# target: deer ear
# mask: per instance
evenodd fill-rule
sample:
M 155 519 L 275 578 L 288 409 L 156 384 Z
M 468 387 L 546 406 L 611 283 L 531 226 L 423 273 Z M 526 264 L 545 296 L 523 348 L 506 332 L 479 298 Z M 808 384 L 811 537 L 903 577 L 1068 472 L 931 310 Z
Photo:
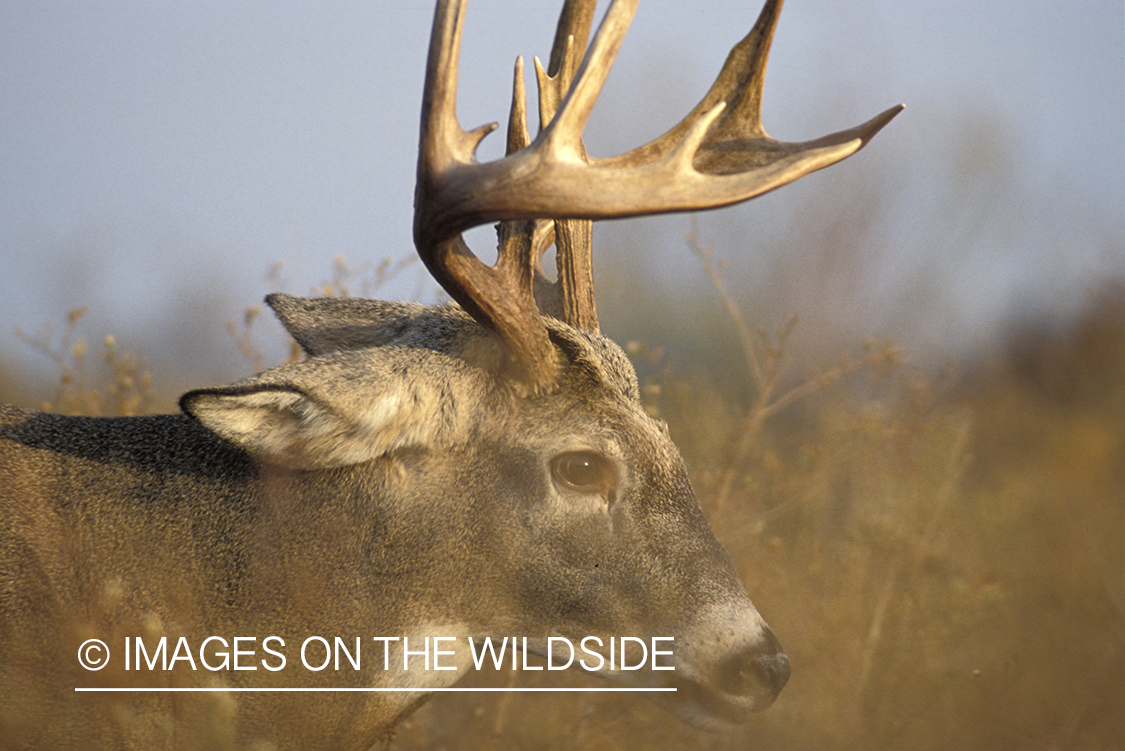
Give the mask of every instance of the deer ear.
M 313 356 L 339 350 L 381 346 L 390 342 L 425 309 L 416 304 L 387 302 L 357 298 L 305 298 L 276 293 L 267 296 L 265 300 L 289 334 L 299 343 L 306 354 Z
M 225 388 L 192 391 L 183 396 L 180 403 L 183 410 L 217 435 L 235 444 L 259 460 L 299 469 L 320 469 L 362 463 L 386 452 L 387 447 L 378 430 L 366 431 L 358 424 L 342 419 L 328 406 L 298 389 L 277 384 L 257 386 L 233 386 Z
M 181 409 L 215 434 L 235 444 L 260 461 L 298 469 L 322 469 L 362 463 L 404 447 L 438 447 L 463 435 L 470 414 L 468 405 L 481 404 L 472 378 L 436 353 L 421 353 L 390 348 L 352 351 L 283 366 L 229 386 L 188 392 L 180 400 Z M 466 397 L 449 399 L 449 392 Z M 429 362 L 440 358 L 446 363 Z

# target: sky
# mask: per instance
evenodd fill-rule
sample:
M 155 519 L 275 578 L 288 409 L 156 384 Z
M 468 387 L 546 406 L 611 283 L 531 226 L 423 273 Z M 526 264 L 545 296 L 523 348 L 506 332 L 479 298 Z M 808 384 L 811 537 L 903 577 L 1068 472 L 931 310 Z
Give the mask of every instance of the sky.
M 223 323 L 276 288 L 300 294 L 329 277 L 337 254 L 353 266 L 412 254 L 411 221 L 420 98 L 432 6 L 422 2 L 323 2 L 4 0 L 0 36 L 0 349 L 8 365 L 50 379 L 51 365 L 13 333 L 61 324 L 68 308 L 88 307 L 86 329 L 134 342 L 155 370 L 188 370 L 204 360 L 234 356 Z M 908 108 L 859 155 L 794 187 L 700 219 L 736 282 L 760 276 L 764 256 L 776 261 L 787 235 L 799 234 L 803 212 L 848 201 L 857 186 L 879 181 L 893 193 L 895 212 L 865 230 L 879 251 L 865 260 L 861 311 L 850 317 L 822 311 L 819 321 L 851 320 L 845 335 L 889 334 L 937 351 L 972 351 L 1032 306 L 1041 314 L 1066 316 L 1105 278 L 1125 276 L 1125 16 L 1120 0 L 1025 0 L 1019 3 L 936 0 L 791 0 L 784 9 L 770 62 L 763 119 L 772 136 L 802 141 L 857 124 L 901 101 Z M 643 1 L 586 136 L 591 152 L 600 156 L 641 144 L 673 124 L 702 96 L 731 46 L 750 28 L 760 8 L 756 0 Z M 468 5 L 458 111 L 464 128 L 506 118 L 513 61 L 548 54 L 557 12 L 555 3 L 475 0 Z M 625 247 L 609 273 L 633 262 L 651 264 L 668 285 L 703 283 L 682 239 L 692 220 L 679 216 L 608 225 L 603 255 Z M 434 289 L 415 268 L 377 291 L 380 297 L 435 299 Z M 823 290 L 812 287 L 794 306 L 824 302 Z M 499 136 L 485 141 L 483 159 L 500 155 Z M 759 248 L 747 237 L 772 234 L 776 243 Z M 965 203 L 980 207 L 981 219 L 965 213 Z

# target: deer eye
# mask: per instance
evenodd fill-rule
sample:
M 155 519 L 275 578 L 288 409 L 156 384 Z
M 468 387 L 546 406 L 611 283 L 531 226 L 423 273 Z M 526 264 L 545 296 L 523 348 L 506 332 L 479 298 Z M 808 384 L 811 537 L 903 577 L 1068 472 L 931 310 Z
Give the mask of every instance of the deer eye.
M 611 466 L 608 460 L 597 453 L 586 451 L 577 451 L 560 454 L 552 460 L 552 472 L 556 480 L 572 490 L 589 493 L 594 492 L 607 493 L 612 490 L 613 478 Z

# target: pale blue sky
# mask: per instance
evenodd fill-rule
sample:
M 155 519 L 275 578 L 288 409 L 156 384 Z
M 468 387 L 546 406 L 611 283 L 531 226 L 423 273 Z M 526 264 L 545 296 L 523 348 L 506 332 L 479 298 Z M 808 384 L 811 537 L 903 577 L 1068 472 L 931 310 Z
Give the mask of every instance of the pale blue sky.
M 145 352 L 157 372 L 205 357 L 225 335 L 221 323 L 271 290 L 263 275 L 278 260 L 295 293 L 326 277 L 337 252 L 354 262 L 409 254 L 417 122 L 431 7 L 428 2 L 91 2 L 71 0 L 3 0 L 0 39 L 0 352 L 26 366 L 42 364 L 11 333 L 58 320 L 73 305 L 91 308 L 90 334 L 111 330 L 120 338 L 173 344 L 169 353 Z M 869 298 L 891 318 L 856 324 L 855 334 L 896 332 L 920 346 L 973 346 L 1030 299 L 1065 310 L 1104 277 L 1125 271 L 1125 13 L 1119 0 L 1033 0 L 983 3 L 940 0 L 790 0 L 782 16 L 766 90 L 766 126 L 774 136 L 799 141 L 853 125 L 902 100 L 909 107 L 864 153 L 840 166 L 858 180 L 892 170 L 904 209 L 875 233 L 887 244 Z M 729 48 L 749 28 L 759 9 L 757 0 L 643 1 L 588 136 L 594 154 L 638 144 L 672 124 L 705 90 Z M 460 99 L 462 124 L 469 127 L 506 117 L 511 64 L 517 54 L 546 56 L 557 11 L 555 3 L 475 0 L 469 4 Z M 965 120 L 982 122 L 981 137 L 996 139 L 1027 206 L 1058 206 L 1060 217 L 1039 208 L 991 207 L 999 251 L 943 248 L 938 174 L 966 156 Z M 732 208 L 705 220 L 725 257 L 723 225 L 768 224 L 761 212 L 808 200 L 847 201 L 835 184 L 816 177 L 765 199 L 773 204 Z M 895 290 L 913 276 L 939 274 L 924 332 L 895 330 Z M 636 232 L 662 236 L 650 257 L 678 279 L 689 261 L 682 238 L 689 220 L 676 216 L 645 225 Z M 1105 225 L 1109 238 L 1103 246 L 1059 247 L 1068 222 Z M 420 285 L 414 274 L 384 297 L 414 296 Z M 753 275 L 755 259 L 732 258 L 732 275 Z M 631 229 L 619 225 L 605 231 L 608 246 Z M 495 135 L 484 153 L 499 153 Z

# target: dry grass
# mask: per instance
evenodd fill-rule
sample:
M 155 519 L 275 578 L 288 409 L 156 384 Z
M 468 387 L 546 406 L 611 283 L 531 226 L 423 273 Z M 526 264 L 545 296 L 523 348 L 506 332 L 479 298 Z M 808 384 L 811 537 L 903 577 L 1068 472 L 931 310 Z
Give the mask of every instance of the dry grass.
M 19 339 L 54 362 L 59 372 L 59 380 L 53 397 L 39 405 L 40 410 L 68 414 L 102 416 L 125 416 L 145 414 L 150 411 L 152 378 L 141 359 L 131 352 L 120 350 L 114 337 L 106 336 L 94 362 L 89 356 L 89 346 L 86 339 L 77 335 L 80 322 L 86 312 L 85 308 L 77 308 L 67 312 L 65 324 L 59 334 L 47 325 L 28 335 L 17 327 L 15 334 Z

